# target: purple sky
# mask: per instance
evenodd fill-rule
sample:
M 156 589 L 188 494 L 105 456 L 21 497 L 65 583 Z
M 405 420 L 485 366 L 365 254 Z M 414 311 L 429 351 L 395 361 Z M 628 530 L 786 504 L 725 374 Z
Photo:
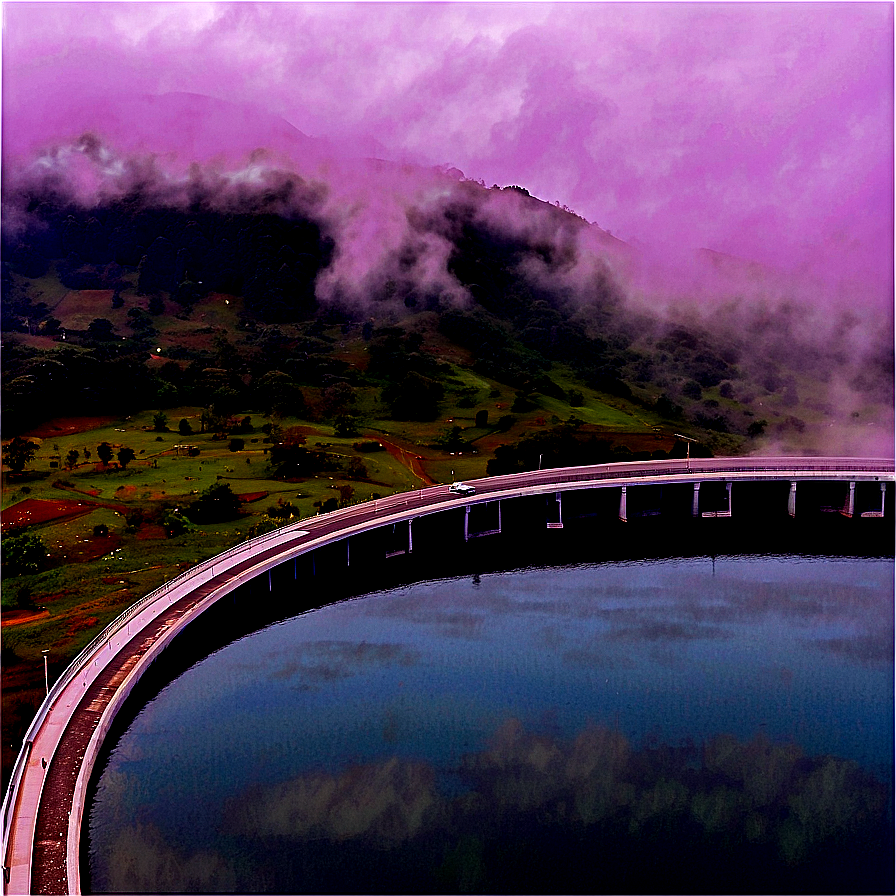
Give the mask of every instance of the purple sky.
M 281 117 L 301 131 L 363 155 L 458 167 L 468 178 L 525 186 L 539 198 L 563 204 L 617 236 L 666 251 L 706 247 L 790 269 L 805 269 L 879 309 L 892 303 L 893 213 L 893 5 L 889 3 L 633 3 L 343 4 L 25 3 L 4 3 L 3 114 L 5 161 L 92 127 L 121 151 L 138 148 L 207 158 L 229 140 L 240 153 L 262 142 L 277 144 L 276 125 L 261 112 Z M 151 113 L 133 97 L 186 91 L 255 107 L 235 124 L 232 107 L 222 106 L 227 122 L 203 121 L 211 129 L 204 139 L 190 126 L 154 129 Z M 137 108 L 145 126 L 133 125 Z

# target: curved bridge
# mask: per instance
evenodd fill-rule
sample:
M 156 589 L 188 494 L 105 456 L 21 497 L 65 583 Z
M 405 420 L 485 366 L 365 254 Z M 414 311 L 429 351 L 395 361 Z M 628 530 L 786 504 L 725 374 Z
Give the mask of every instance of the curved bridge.
M 241 544 L 185 572 L 136 602 L 89 644 L 51 688 L 28 731 L 2 806 L 3 893 L 80 893 L 80 834 L 87 785 L 104 737 L 136 681 L 177 634 L 208 607 L 249 580 L 307 552 L 380 527 L 455 508 L 466 508 L 465 528 L 472 505 L 534 495 L 556 495 L 558 510 L 562 493 L 573 490 L 616 488 L 620 493 L 619 518 L 626 519 L 626 496 L 629 486 L 693 484 L 693 516 L 731 516 L 731 485 L 740 482 L 785 481 L 791 484 L 787 510 L 794 516 L 799 482 L 845 482 L 843 513 L 852 516 L 855 482 L 880 482 L 880 508 L 861 515 L 883 516 L 887 484 L 895 480 L 893 459 L 765 457 L 653 461 L 555 469 L 474 480 L 475 495 L 457 496 L 441 485 L 368 502 L 306 520 Z M 725 483 L 728 503 L 723 510 L 701 511 L 700 486 L 711 481 Z

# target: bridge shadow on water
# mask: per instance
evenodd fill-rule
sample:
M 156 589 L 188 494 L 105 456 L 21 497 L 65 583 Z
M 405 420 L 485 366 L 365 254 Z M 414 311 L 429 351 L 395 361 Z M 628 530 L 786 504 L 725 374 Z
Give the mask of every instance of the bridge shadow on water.
M 590 791 L 558 797 L 556 806 L 505 805 L 486 820 L 474 798 L 452 806 L 454 833 L 389 846 L 361 841 L 337 845 L 311 839 L 290 859 L 274 849 L 269 862 L 289 865 L 258 891 L 286 892 L 284 880 L 307 880 L 307 892 L 871 893 L 893 891 L 892 786 L 858 775 L 848 797 L 865 805 L 836 841 L 783 839 L 733 837 L 725 815 L 746 810 L 734 793 L 729 804 L 705 807 L 718 823 L 697 824 L 669 794 L 704 791 L 722 779 L 724 762 L 764 768 L 786 765 L 793 781 L 858 774 L 853 768 L 826 766 L 760 740 L 749 744 L 722 742 L 708 745 L 647 743 L 637 749 L 604 731 L 587 747 L 599 754 L 595 764 L 624 764 L 625 786 L 669 805 L 647 817 L 607 808 L 613 801 L 607 781 L 590 781 Z M 467 521 L 466 539 L 462 509 L 413 520 L 386 527 L 291 560 L 226 596 L 187 628 L 144 675 L 113 725 L 93 774 L 88 805 L 115 743 L 149 701 L 192 665 L 230 643 L 274 623 L 330 603 L 415 582 L 527 568 L 671 558 L 764 555 L 893 557 L 894 519 L 850 518 L 824 509 L 825 494 L 794 520 L 784 512 L 769 515 L 763 502 L 742 502 L 733 518 L 694 518 L 684 510 L 688 495 L 674 497 L 683 513 L 669 514 L 670 497 L 645 492 L 629 504 L 629 521 L 618 520 L 618 491 L 584 498 L 564 495 L 562 528 L 546 528 L 556 511 L 544 497 L 504 501 L 497 533 L 495 508 L 479 508 Z M 488 752 L 470 756 L 464 771 L 474 794 L 503 793 L 521 785 L 519 764 L 508 780 Z M 86 824 L 82 844 L 82 879 L 89 892 L 89 838 Z M 531 744 L 518 732 L 511 749 L 522 755 Z M 557 740 L 551 747 L 561 753 L 583 748 Z M 771 810 L 756 811 L 756 826 L 768 824 Z M 707 748 L 725 759 L 707 762 Z M 579 814 L 564 815 L 571 800 Z M 835 787 L 826 798 L 839 799 Z

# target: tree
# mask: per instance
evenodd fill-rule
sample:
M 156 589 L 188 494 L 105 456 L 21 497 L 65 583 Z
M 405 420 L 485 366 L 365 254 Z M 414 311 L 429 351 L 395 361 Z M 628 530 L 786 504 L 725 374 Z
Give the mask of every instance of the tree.
M 76 465 L 80 456 L 80 452 L 76 449 L 71 449 L 66 456 L 66 467 L 70 472 Z
M 159 411 L 153 415 L 153 432 L 168 432 L 167 422 L 168 424 L 168 417 L 161 411 Z
M 218 482 L 209 486 L 192 505 L 187 514 L 197 523 L 207 523 L 224 521 L 232 519 L 240 514 L 240 502 L 238 496 L 234 494 L 229 483 Z
M 135 451 L 129 447 L 124 446 L 117 452 L 117 458 L 122 469 L 125 469 L 130 462 L 135 459 L 136 455 Z
M 350 485 L 343 485 L 338 488 L 340 497 L 339 502 L 340 506 L 344 507 L 348 505 L 355 492 L 354 487 Z
M 475 426 L 478 428 L 485 428 L 488 424 L 488 410 L 483 409 L 477 412 L 475 416 Z
M 192 434 L 193 430 L 191 425 L 186 418 L 182 418 L 179 423 L 178 428 L 179 434 L 184 436 Z
M 111 460 L 114 452 L 112 447 L 108 443 L 104 441 L 97 448 L 97 455 L 104 466 L 107 466 Z
M 436 443 L 442 449 L 448 451 L 460 451 L 464 446 L 463 431 L 460 426 L 455 425 L 450 430 L 446 430 L 437 438 Z
M 320 513 L 326 513 L 338 509 L 338 502 L 336 498 L 329 498 L 324 501 L 317 501 L 312 505 L 318 508 Z
M 115 334 L 112 322 L 104 318 L 101 318 L 92 320 L 87 329 L 88 336 L 98 340 L 110 340 L 114 338 Z
M 347 477 L 354 480 L 369 479 L 369 474 L 366 465 L 359 457 L 352 457 L 349 461 L 347 472 Z
M 175 508 L 166 510 L 162 515 L 161 520 L 161 524 L 165 530 L 167 538 L 175 537 L 183 533 L 191 525 L 188 519 L 182 514 L 180 510 Z
M 38 446 L 37 444 L 19 436 L 15 436 L 3 449 L 3 460 L 13 473 L 21 473 L 26 465 L 30 463 L 36 453 Z
M 230 442 L 228 447 L 231 452 L 235 452 L 242 451 L 245 446 L 245 440 L 241 438 L 232 438 Z
M 334 435 L 341 438 L 358 436 L 360 433 L 357 424 L 357 419 L 354 415 L 340 414 L 334 419 Z
M 755 438 L 763 435 L 768 424 L 767 420 L 761 419 L 762 420 L 755 421 L 750 424 L 747 429 L 747 435 L 751 438 Z
M 391 382 L 383 389 L 382 398 L 390 407 L 391 416 L 396 420 L 432 421 L 438 414 L 438 404 L 444 396 L 444 389 L 441 383 L 411 370 L 403 379 Z
M 4 574 L 12 576 L 23 574 L 30 574 L 39 572 L 46 560 L 47 554 L 46 548 L 40 537 L 32 533 L 24 533 L 17 535 L 6 536 L 2 540 L 2 562 Z

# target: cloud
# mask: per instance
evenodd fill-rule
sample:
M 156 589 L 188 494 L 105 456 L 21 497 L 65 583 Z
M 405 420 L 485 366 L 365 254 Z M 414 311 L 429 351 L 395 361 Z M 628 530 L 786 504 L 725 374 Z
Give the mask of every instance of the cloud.
M 865 303 L 890 303 L 892 243 L 892 112 L 893 8 L 888 4 L 323 4 L 102 4 L 13 3 L 4 8 L 5 154 L 89 129 L 104 104 L 124 95 L 188 92 L 260 107 L 306 133 L 329 138 L 364 155 L 377 148 L 391 159 L 453 165 L 488 183 L 519 183 L 547 201 L 557 200 L 625 238 L 635 237 L 654 246 L 701 246 L 823 276 L 832 291 L 851 289 Z M 174 136 L 156 134 L 159 153 Z

